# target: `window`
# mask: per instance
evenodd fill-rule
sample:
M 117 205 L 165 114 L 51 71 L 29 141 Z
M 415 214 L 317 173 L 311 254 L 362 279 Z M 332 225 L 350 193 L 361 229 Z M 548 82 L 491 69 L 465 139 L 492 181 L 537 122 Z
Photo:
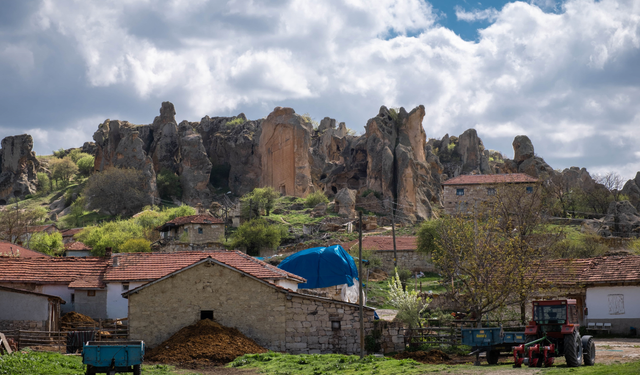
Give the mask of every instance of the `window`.
M 73 292 L 71 295 L 71 303 L 73 304 L 75 301 L 75 295 Z
M 203 234 L 203 228 L 198 228 L 198 234 Z
M 623 315 L 625 314 L 624 303 L 624 295 L 622 294 L 609 294 L 608 296 L 609 310 L 609 315 Z
M 87 291 L 87 296 L 95 296 L 96 294 L 95 290 L 91 290 Z
M 487 195 L 491 196 L 495 196 L 496 194 L 496 189 L 494 188 L 487 188 Z
M 526 193 L 529 194 L 533 193 L 533 187 L 531 186 L 527 186 L 526 189 Z
M 129 289 L 129 283 L 123 283 L 122 286 L 122 290 L 124 291 L 128 291 Z
M 459 188 L 457 189 L 456 190 L 456 195 L 461 196 L 465 195 L 464 194 L 464 188 Z
M 184 231 L 185 234 L 186 232 L 188 235 L 188 228 L 184 228 L 183 232 Z
M 213 310 L 201 310 L 200 315 L 200 320 L 204 320 L 207 319 L 213 320 L 214 319 Z
M 340 330 L 341 328 L 341 322 L 339 321 L 332 321 L 331 324 L 332 330 Z

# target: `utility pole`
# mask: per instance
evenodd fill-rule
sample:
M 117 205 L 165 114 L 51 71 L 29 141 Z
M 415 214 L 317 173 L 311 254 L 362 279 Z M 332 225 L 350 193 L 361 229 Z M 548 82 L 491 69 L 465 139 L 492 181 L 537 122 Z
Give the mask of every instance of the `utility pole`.
M 225 203 L 225 241 L 228 241 L 228 208 Z
M 362 225 L 363 227 L 362 218 L 362 211 L 359 211 L 359 253 L 358 257 L 359 261 L 358 273 L 359 307 L 360 333 L 360 358 L 364 358 L 364 324 L 363 301 L 362 278 L 362 269 L 363 265 L 362 258 Z
M 395 206 L 393 201 L 391 202 L 392 224 L 392 234 L 393 240 L 394 260 L 394 269 L 397 270 L 397 249 L 396 245 L 395 224 Z

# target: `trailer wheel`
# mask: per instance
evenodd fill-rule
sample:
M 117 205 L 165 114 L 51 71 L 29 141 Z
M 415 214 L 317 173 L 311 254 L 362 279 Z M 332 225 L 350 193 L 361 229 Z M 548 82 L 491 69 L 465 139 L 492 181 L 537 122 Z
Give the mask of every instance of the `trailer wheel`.
M 493 365 L 497 364 L 499 360 L 500 352 L 497 350 L 491 350 L 486 353 L 486 357 L 488 364 Z
M 582 362 L 583 349 L 580 337 L 578 332 L 574 330 L 574 333 L 569 335 L 564 335 L 564 353 L 566 361 L 568 367 L 577 367 L 581 366 Z
M 86 374 L 87 375 L 94 375 L 96 374 L 95 370 L 92 365 L 87 365 Z
M 139 363 L 138 365 L 134 365 L 133 368 L 133 374 L 136 375 L 141 375 L 141 366 Z
M 592 336 L 584 336 L 581 341 L 582 341 L 583 354 L 584 360 L 584 365 L 588 366 L 592 366 L 595 364 L 596 352 L 595 344 Z

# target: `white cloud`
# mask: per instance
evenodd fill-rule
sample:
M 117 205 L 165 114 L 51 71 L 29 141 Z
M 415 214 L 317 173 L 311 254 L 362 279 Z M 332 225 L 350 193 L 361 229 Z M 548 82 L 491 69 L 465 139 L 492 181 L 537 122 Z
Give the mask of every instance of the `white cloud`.
M 465 11 L 462 7 L 456 5 L 455 10 L 457 19 L 463 21 L 470 22 L 481 21 L 494 21 L 498 18 L 499 12 L 494 8 L 489 8 L 481 10 L 475 9 L 469 12 Z
M 316 117 L 333 116 L 359 131 L 381 105 L 413 107 L 422 103 L 426 109 L 424 128 L 430 137 L 461 133 L 467 128 L 476 127 L 486 146 L 511 155 L 511 141 L 516 134 L 529 134 L 539 154 L 556 169 L 578 164 L 590 168 L 607 168 L 622 160 L 633 160 L 640 138 L 640 70 L 640 0 L 567 0 L 561 4 L 552 0 L 507 3 L 501 10 L 492 9 L 466 11 L 460 7 L 455 13 L 460 21 L 491 21 L 475 42 L 462 40 L 455 32 L 436 24 L 438 10 L 422 0 L 266 1 L 209 1 L 188 2 L 168 1 L 152 2 L 96 2 L 46 1 L 32 18 L 32 36 L 48 36 L 67 48 L 66 54 L 79 56 L 84 65 L 75 68 L 94 92 L 102 93 L 109 89 L 129 92 L 141 102 L 171 100 L 178 103 L 180 118 L 195 121 L 205 114 L 212 116 L 254 108 L 261 118 L 277 105 L 302 105 L 294 109 L 301 113 L 310 112 Z M 14 69 L 30 69 L 44 63 L 43 53 L 21 40 L 5 41 L 0 34 L 0 51 L 9 43 L 34 52 L 30 60 L 25 49 L 26 65 Z M 42 140 L 64 138 L 45 126 L 38 124 Z M 92 117 L 96 113 L 79 113 L 74 118 Z M 101 121 L 92 121 L 91 130 Z

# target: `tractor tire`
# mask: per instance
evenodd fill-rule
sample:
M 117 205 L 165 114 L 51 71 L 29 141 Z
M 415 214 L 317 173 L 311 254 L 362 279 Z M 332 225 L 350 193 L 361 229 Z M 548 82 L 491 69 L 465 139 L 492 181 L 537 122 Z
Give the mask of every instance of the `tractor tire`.
M 488 364 L 493 365 L 497 364 L 499 360 L 500 352 L 497 350 L 491 350 L 486 353 L 486 357 Z
M 572 334 L 564 335 L 564 354 L 566 361 L 567 367 L 578 367 L 582 365 L 583 348 L 579 334 L 576 330 Z
M 138 365 L 134 365 L 133 368 L 133 374 L 136 375 L 141 375 L 141 366 L 139 363 Z
M 595 364 L 596 352 L 595 344 L 592 336 L 583 336 L 581 342 L 582 340 L 583 355 L 584 365 L 588 366 L 592 366 Z

